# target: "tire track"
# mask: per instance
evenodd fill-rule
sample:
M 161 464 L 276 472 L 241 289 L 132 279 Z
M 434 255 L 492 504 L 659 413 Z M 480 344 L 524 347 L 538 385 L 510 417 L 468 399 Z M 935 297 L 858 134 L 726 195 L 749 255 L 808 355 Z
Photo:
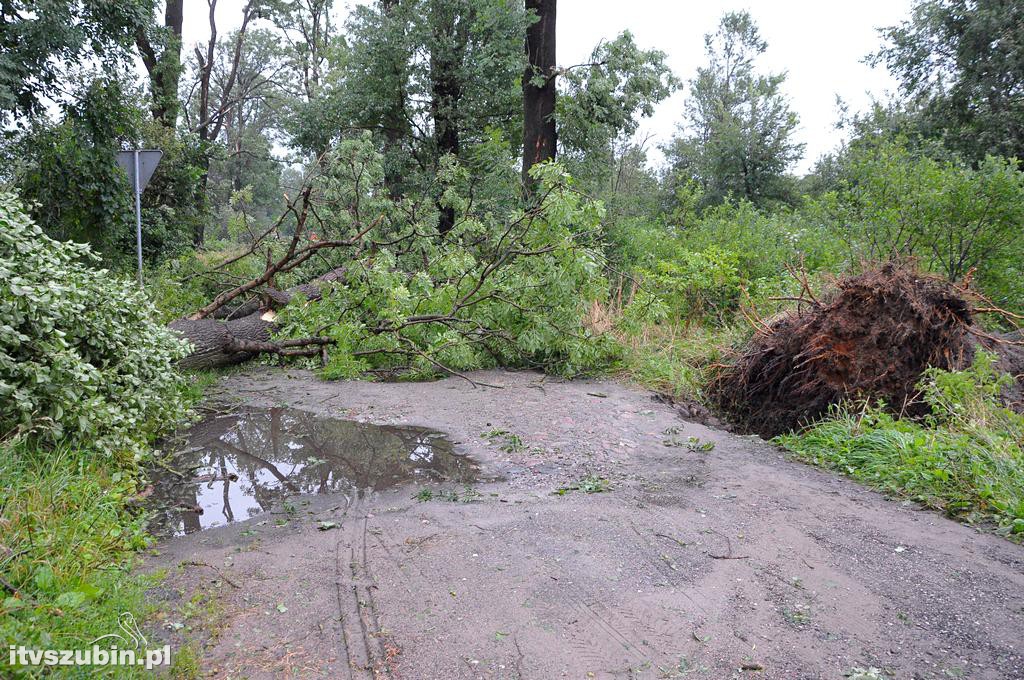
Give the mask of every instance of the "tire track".
M 341 525 L 342 535 L 336 545 L 336 572 L 337 594 L 342 642 L 349 679 L 358 680 L 390 677 L 385 651 L 381 639 L 377 607 L 372 590 L 376 587 L 369 565 L 367 546 L 367 502 L 356 493 L 343 514 Z

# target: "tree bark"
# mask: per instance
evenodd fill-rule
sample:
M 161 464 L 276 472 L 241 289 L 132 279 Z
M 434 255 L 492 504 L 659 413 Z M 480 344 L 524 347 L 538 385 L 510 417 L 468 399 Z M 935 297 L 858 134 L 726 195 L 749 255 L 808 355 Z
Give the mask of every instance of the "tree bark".
M 208 0 L 209 10 L 208 18 L 210 33 L 205 52 L 196 46 L 195 50 L 198 66 L 198 82 L 199 94 L 198 119 L 194 129 L 203 144 L 200 181 L 204 201 L 207 195 L 212 147 L 218 140 L 231 112 L 232 107 L 239 104 L 233 101 L 233 92 L 238 76 L 247 30 L 251 21 L 258 16 L 259 7 L 255 0 L 250 0 L 244 5 L 241 24 L 235 35 L 231 65 L 226 78 L 219 86 L 219 102 L 213 102 L 213 74 L 218 38 L 216 15 L 217 0 Z M 192 240 L 195 247 L 202 247 L 205 241 L 205 222 L 198 221 Z
M 523 77 L 523 151 L 522 178 L 525 192 L 529 195 L 533 193 L 534 183 L 528 172 L 535 164 L 556 158 L 556 125 L 554 116 L 556 97 L 555 81 L 556 71 L 556 0 L 525 0 L 526 11 L 536 15 L 538 19 L 527 28 L 525 46 L 528 63 Z
M 322 296 L 322 284 L 341 279 L 345 268 L 338 268 L 307 283 L 283 291 L 269 290 L 261 301 L 255 298 L 230 309 L 223 307 L 214 313 L 214 318 L 181 318 L 170 323 L 168 327 L 193 345 L 193 351 L 177 363 L 179 367 L 185 369 L 208 369 L 244 362 L 259 353 L 269 352 L 287 356 L 313 356 L 329 342 L 321 338 L 291 341 L 272 342 L 271 335 L 276 326 L 274 310 L 284 306 L 297 294 L 314 301 Z
M 462 23 L 454 6 L 440 10 L 435 18 L 433 48 L 430 55 L 431 101 L 431 113 L 438 159 L 448 154 L 458 156 L 460 151 L 459 116 L 459 106 L 462 95 L 462 85 L 458 74 L 465 46 L 460 31 Z M 437 207 L 439 212 L 438 231 L 443 236 L 453 228 L 455 221 L 455 208 L 447 206 L 441 206 L 439 201 Z
M 167 0 L 165 8 L 163 46 L 158 55 L 149 37 L 141 27 L 136 34 L 136 44 L 149 77 L 151 95 L 153 100 L 151 110 L 154 119 L 169 129 L 175 129 L 180 108 L 178 89 L 182 69 L 180 60 L 182 41 L 183 10 L 184 0 Z
M 405 184 L 403 180 L 403 163 L 398 160 L 408 153 L 403 147 L 403 142 L 412 136 L 406 110 L 407 100 L 406 82 L 407 78 L 405 61 L 399 59 L 391 52 L 389 67 L 392 71 L 385 94 L 387 105 L 380 122 L 384 137 L 384 183 L 390 198 L 397 200 L 401 198 L 405 190 Z M 382 0 L 381 6 L 384 17 L 390 21 L 401 21 L 399 0 Z

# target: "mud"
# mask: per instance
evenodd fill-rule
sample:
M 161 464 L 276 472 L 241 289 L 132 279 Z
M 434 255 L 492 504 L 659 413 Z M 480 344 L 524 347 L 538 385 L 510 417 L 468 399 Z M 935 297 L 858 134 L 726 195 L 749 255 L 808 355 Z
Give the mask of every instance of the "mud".
M 386 678 L 841 678 L 856 668 L 880 668 L 888 678 L 1022 678 L 1021 632 L 1024 628 L 1024 548 L 790 460 L 769 444 L 688 422 L 644 392 L 607 381 L 560 382 L 531 373 L 487 372 L 473 376 L 504 389 L 475 388 L 459 378 L 421 384 L 326 383 L 305 372 L 263 369 L 221 379 L 220 397 L 250 407 L 278 406 L 381 425 L 422 427 L 447 434 L 458 452 L 480 463 L 483 480 L 472 485 L 424 480 L 396 488 L 280 498 L 281 505 L 250 519 L 163 541 L 147 562 L 147 569 L 167 568 L 168 579 L 152 596 L 162 604 L 163 636 L 179 644 L 186 633 L 202 641 L 201 664 L 212 677 Z M 206 618 L 186 613 L 199 592 L 217 604 Z

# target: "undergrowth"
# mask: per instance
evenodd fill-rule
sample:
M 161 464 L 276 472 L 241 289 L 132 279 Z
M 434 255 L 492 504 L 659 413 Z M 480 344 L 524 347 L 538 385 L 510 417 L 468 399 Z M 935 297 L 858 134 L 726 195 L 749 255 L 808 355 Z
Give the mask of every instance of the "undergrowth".
M 147 611 L 144 602 L 146 579 L 129 575 L 135 552 L 146 545 L 143 518 L 129 510 L 128 500 L 138 489 L 132 464 L 118 464 L 96 452 L 60 446 L 52 450 L 39 450 L 22 444 L 0 446 L 0 494 L 4 499 L 0 508 L 0 574 L 4 596 L 0 602 L 0 635 L 5 645 L 23 645 L 30 648 L 85 649 L 98 637 L 117 632 L 122 615 L 129 614 L 141 622 Z M 30 668 L 7 668 L 8 658 L 4 653 L 0 667 L 17 677 L 20 672 L 31 678 Z M 134 677 L 135 669 L 109 667 L 109 676 Z M 101 671 L 100 667 L 77 668 L 82 677 Z

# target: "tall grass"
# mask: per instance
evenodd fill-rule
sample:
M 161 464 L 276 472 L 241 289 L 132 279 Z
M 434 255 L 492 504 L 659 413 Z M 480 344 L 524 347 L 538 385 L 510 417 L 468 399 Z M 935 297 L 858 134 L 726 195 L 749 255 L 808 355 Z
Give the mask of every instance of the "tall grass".
M 126 464 L 119 467 L 108 457 L 61 447 L 51 450 L 34 449 L 22 444 L 0 444 L 0 591 L 0 636 L 5 651 L 10 644 L 33 648 L 84 649 L 99 636 L 116 632 L 120 615 L 127 611 L 140 621 L 145 613 L 144 599 L 145 581 L 128 575 L 136 551 L 146 543 L 142 516 L 130 512 L 126 502 L 136 491 L 135 472 Z M 0 675 L 32 675 L 41 669 L 9 668 L 6 651 L 0 659 Z M 103 668 L 60 669 L 66 677 L 91 676 Z M 133 677 L 134 669 L 110 667 L 110 676 Z

